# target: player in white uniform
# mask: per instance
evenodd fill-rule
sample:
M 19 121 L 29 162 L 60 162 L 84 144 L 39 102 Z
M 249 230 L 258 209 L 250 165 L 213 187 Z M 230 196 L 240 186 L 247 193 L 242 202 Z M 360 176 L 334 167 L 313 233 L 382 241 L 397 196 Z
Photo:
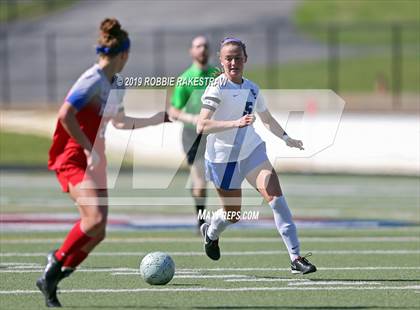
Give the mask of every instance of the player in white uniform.
M 213 182 L 222 201 L 223 208 L 216 211 L 211 220 L 211 224 L 206 223 L 201 226 L 200 230 L 204 238 L 206 255 L 210 258 L 217 261 L 220 257 L 220 249 L 218 243 L 220 234 L 230 225 L 237 222 L 240 218 L 239 214 L 241 209 L 241 183 L 245 178 L 263 197 L 269 204 L 273 212 L 276 226 L 287 248 L 291 261 L 291 272 L 307 274 L 316 271 L 316 267 L 305 258 L 300 256 L 300 250 L 296 227 L 280 186 L 277 174 L 267 158 L 265 144 L 261 138 L 255 131 L 253 124 L 255 120 L 254 112 L 256 112 L 267 129 L 277 136 L 285 141 L 288 146 L 303 149 L 302 141 L 290 138 L 269 112 L 260 93 L 257 85 L 243 77 L 243 70 L 247 57 L 245 44 L 237 38 L 227 38 L 222 41 L 220 49 L 220 59 L 224 72 L 213 84 L 208 86 L 202 97 L 202 107 L 197 126 L 198 133 L 208 133 L 205 158 L 206 162 L 206 174 L 208 179 Z

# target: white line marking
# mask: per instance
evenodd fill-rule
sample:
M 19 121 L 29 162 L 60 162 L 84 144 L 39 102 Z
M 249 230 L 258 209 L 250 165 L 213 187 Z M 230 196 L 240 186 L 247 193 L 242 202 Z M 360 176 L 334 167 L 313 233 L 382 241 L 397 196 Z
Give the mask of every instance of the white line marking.
M 0 266 L 33 266 L 37 265 L 35 266 L 40 266 L 39 264 L 33 263 L 17 262 L 2 262 L 4 263 L 0 263 Z
M 126 289 L 78 289 L 60 290 L 60 293 L 125 293 L 148 292 L 237 292 L 260 291 L 291 291 L 302 290 L 306 291 L 335 290 L 420 290 L 420 285 L 416 286 L 390 286 L 372 287 L 368 286 L 364 287 L 359 286 L 355 287 L 338 287 L 334 286 L 322 287 L 251 287 L 229 288 L 212 288 L 200 287 L 178 288 L 148 288 Z M 34 294 L 39 294 L 39 290 L 0 290 L 0 294 L 7 295 Z
M 190 271 L 181 269 L 177 270 L 179 269 L 176 269 L 175 274 L 199 274 L 199 272 L 197 271 Z
M 290 272 L 290 268 L 279 268 L 275 267 L 259 268 L 204 268 L 190 269 L 180 268 L 176 270 L 176 275 L 189 274 L 197 274 L 201 272 L 213 272 L 236 271 L 278 271 L 276 272 L 285 271 Z M 139 275 L 138 269 L 134 268 L 82 268 L 84 267 L 76 269 L 78 273 L 82 272 L 87 273 L 111 273 L 115 275 Z M 420 270 L 420 267 L 390 267 L 385 267 L 318 267 L 317 269 L 320 271 L 342 271 L 349 270 L 356 271 L 367 270 L 371 271 L 380 270 Z M 38 273 L 43 271 L 42 267 L 32 269 L 28 269 L 25 267 L 21 269 L 8 267 L 10 268 L 4 269 L 0 269 L 0 273 Z
M 15 274 L 22 273 L 40 273 L 44 270 L 42 269 L 38 269 L 34 270 L 0 270 L 0 274 L 3 273 L 11 273 Z
M 11 262 L 9 263 L 0 263 L 0 268 L 6 268 L 11 269 L 15 268 L 19 269 L 28 268 L 41 268 L 42 266 L 42 265 L 34 263 L 25 263 Z
M 420 238 L 408 236 L 409 237 L 301 237 L 299 241 L 308 243 L 312 242 L 321 243 L 338 243 L 336 242 L 345 243 L 359 243 L 382 242 L 420 242 Z M 187 242 L 202 243 L 202 238 L 161 238 L 157 237 L 155 238 L 111 238 L 105 239 L 104 244 L 110 243 L 125 243 L 129 244 L 146 243 L 185 243 Z M 0 244 L 40 244 L 61 243 L 63 239 L 47 238 L 42 238 L 38 239 L 12 239 L 0 240 Z M 280 237 L 254 238 L 229 237 L 223 238 L 223 242 L 230 243 L 248 243 L 252 242 L 263 243 L 276 243 L 281 241 Z
M 391 266 L 384 267 L 316 267 L 320 271 L 330 271 L 351 270 L 408 270 L 420 270 L 420 266 L 407 267 Z M 207 268 L 185 269 L 181 269 L 187 271 L 199 271 L 197 272 L 204 271 L 290 271 L 290 268 L 263 267 L 257 268 L 251 268 L 227 267 L 225 268 Z
M 315 285 L 380 285 L 380 282 L 356 281 L 320 281 L 304 279 L 295 279 L 273 278 L 261 278 L 251 277 L 249 278 L 228 279 L 224 282 L 289 282 L 288 285 L 291 286 Z
M 174 278 L 178 278 L 195 279 L 203 279 L 212 278 L 219 279 L 242 278 L 246 278 L 250 276 L 245 275 L 233 275 L 235 274 L 227 275 L 201 275 L 197 274 L 193 275 L 188 275 L 184 274 L 186 275 L 175 275 Z M 133 275 L 140 276 L 139 272 L 117 272 L 113 273 L 110 274 L 114 275 Z
M 242 278 L 246 278 L 250 276 L 245 275 L 241 275 L 229 274 L 227 275 L 178 275 L 180 276 L 175 275 L 174 278 L 189 278 L 196 279 L 194 278 L 201 279 L 205 279 L 210 278 L 221 279 Z
M 308 252 L 319 255 L 346 255 L 350 254 L 361 255 L 370 255 L 374 254 L 389 255 L 397 255 L 416 254 L 420 254 L 420 250 L 308 250 Z M 261 255 L 266 255 L 287 254 L 287 251 L 228 251 L 221 254 L 227 256 Z M 94 252 L 89 255 L 92 256 L 143 256 L 147 254 L 147 252 Z M 26 253 L 8 252 L 0 253 L 0 257 L 43 257 L 47 254 L 43 252 Z M 169 252 L 170 255 L 175 256 L 204 256 L 204 253 L 202 251 L 196 252 Z
M 305 282 L 306 284 L 307 279 L 293 278 L 286 279 L 282 278 L 263 278 L 249 277 L 251 278 L 237 279 L 228 279 L 224 281 L 227 282 Z
M 305 282 L 295 283 L 291 283 L 287 284 L 290 286 L 309 285 L 379 285 L 382 283 L 378 282 L 377 282 L 357 281 L 303 281 Z

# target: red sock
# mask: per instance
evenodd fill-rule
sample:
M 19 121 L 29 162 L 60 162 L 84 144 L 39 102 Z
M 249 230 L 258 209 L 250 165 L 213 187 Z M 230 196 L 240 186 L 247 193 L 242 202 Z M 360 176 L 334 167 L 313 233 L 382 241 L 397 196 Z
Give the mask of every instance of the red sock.
M 90 241 L 94 238 L 89 236 L 81 230 L 80 224 L 80 220 L 76 222 L 76 223 L 70 231 L 61 247 L 56 251 L 55 255 L 58 261 L 65 261 L 66 257 L 74 253 L 79 250 Z
M 88 255 L 89 254 L 81 250 L 76 250 L 76 251 L 66 257 L 63 263 L 63 267 L 66 267 L 75 268 L 83 262 Z

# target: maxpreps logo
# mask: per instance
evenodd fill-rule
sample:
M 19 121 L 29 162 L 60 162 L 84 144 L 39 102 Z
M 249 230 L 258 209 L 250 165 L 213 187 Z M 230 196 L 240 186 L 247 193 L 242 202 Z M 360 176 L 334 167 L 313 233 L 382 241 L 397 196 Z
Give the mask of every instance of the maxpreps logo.
M 250 211 L 245 210 L 243 211 L 223 211 L 223 218 L 228 221 L 237 221 L 241 220 L 241 221 L 245 220 L 249 221 L 254 220 L 258 220 L 259 218 L 259 211 Z M 213 216 L 217 211 L 199 210 L 197 217 L 198 220 L 204 220 L 209 222 Z

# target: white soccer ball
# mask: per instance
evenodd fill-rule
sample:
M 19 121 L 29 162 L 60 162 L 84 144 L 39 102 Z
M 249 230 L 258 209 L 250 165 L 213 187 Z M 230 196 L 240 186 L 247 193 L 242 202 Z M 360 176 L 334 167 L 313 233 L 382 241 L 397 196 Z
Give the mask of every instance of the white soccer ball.
M 175 264 L 172 258 L 168 254 L 161 252 L 153 252 L 146 255 L 142 260 L 140 264 L 140 273 L 143 279 L 148 283 L 152 285 L 164 285 L 171 281 L 174 275 L 175 271 Z

